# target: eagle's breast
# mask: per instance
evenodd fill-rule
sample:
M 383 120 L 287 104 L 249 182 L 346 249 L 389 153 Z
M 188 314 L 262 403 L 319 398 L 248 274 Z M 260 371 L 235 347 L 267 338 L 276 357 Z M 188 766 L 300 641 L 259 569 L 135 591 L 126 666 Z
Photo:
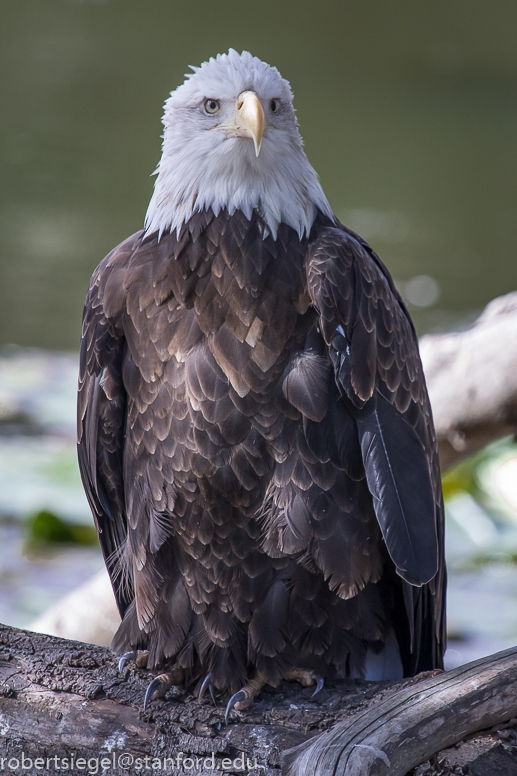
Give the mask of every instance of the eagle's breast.
M 205 214 L 190 222 L 185 232 L 145 240 L 129 261 L 125 279 L 125 305 L 120 322 L 127 344 L 122 376 L 128 397 L 128 433 L 125 452 L 126 470 L 132 473 L 126 485 L 128 513 L 135 525 L 150 499 L 156 514 L 174 514 L 171 530 L 188 554 L 201 559 L 208 552 L 223 555 L 228 564 L 228 535 L 241 547 L 234 560 L 242 562 L 242 546 L 249 555 L 259 545 L 250 526 L 244 527 L 260 508 L 276 462 L 284 462 L 293 443 L 293 424 L 301 425 L 301 415 L 282 388 L 291 370 L 296 370 L 300 352 L 314 317 L 304 279 L 305 244 L 291 228 L 282 226 L 277 240 L 263 236 L 259 219 L 249 221 L 238 213 L 209 218 Z M 152 537 L 155 547 L 168 532 L 157 524 Z M 227 504 L 226 514 L 219 515 L 221 497 Z

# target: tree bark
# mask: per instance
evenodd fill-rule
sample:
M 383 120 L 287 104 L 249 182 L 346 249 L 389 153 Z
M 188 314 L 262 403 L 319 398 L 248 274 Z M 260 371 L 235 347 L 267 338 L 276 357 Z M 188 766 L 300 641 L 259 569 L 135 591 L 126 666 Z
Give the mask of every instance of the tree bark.
M 312 689 L 286 682 L 276 690 L 263 691 L 258 701 L 243 716 L 234 712 L 227 726 L 224 721 L 225 698 L 218 699 L 216 708 L 207 700 L 200 702 L 182 687 L 172 689 L 165 700 L 154 700 L 143 714 L 142 702 L 150 674 L 131 665 L 121 677 L 117 671 L 116 660 L 108 649 L 0 626 L 0 772 L 22 771 L 27 774 L 56 773 L 122 774 L 157 771 L 179 774 L 247 773 L 251 776 L 280 776 L 282 755 L 287 750 L 284 774 L 291 776 L 334 773 L 365 776 L 385 774 L 396 776 L 431 754 L 474 731 L 517 715 L 517 648 L 429 679 L 399 683 L 342 681 L 322 689 L 319 697 L 311 700 Z M 500 740 L 484 737 L 484 749 L 492 759 L 505 756 L 517 773 L 517 756 L 501 748 Z M 440 767 L 441 776 L 459 771 Z M 493 775 L 505 771 L 474 771 Z
M 437 752 L 460 741 L 473 732 L 499 724 L 517 715 L 517 647 L 415 683 L 391 695 L 312 740 L 293 749 L 285 755 L 285 776 L 327 776 L 404 776 L 409 770 L 427 759 Z
M 431 402 L 439 447 L 440 461 L 443 470 L 478 450 L 489 442 L 517 431 L 517 291 L 491 301 L 470 329 L 464 332 L 424 336 L 420 342 L 420 349 Z
M 145 772 L 145 758 L 159 770 L 180 774 L 243 773 L 265 776 L 280 776 L 281 752 L 304 741 L 346 717 L 352 709 L 363 707 L 388 685 L 351 681 L 322 691 L 318 699 L 310 700 L 313 689 L 286 682 L 276 690 L 262 692 L 258 701 L 243 716 L 233 711 L 227 725 L 224 720 L 226 697 L 219 698 L 215 708 L 206 697 L 201 703 L 184 687 L 171 688 L 166 699 L 151 701 L 145 714 L 142 709 L 145 691 L 152 674 L 129 663 L 122 677 L 117 671 L 117 660 L 110 649 L 0 626 L 0 774 L 5 770 L 1 758 L 42 758 L 51 762 L 43 772 L 72 772 L 63 767 L 63 759 L 111 758 L 106 775 Z M 181 767 L 179 762 L 190 757 L 199 758 L 200 768 Z M 164 769 L 165 758 L 174 758 L 174 767 L 170 760 Z

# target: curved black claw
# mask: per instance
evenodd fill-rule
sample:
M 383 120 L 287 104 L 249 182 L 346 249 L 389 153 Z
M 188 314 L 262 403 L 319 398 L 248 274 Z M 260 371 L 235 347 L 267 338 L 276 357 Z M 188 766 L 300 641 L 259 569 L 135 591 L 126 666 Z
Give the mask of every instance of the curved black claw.
M 146 709 L 148 704 L 154 697 L 156 693 L 160 691 L 164 692 L 165 683 L 161 679 L 160 677 L 155 677 L 150 683 L 147 688 L 144 700 L 144 713 Z
M 311 698 L 314 698 L 322 689 L 324 685 L 324 678 L 321 677 L 317 675 L 314 675 L 313 678 L 317 680 L 316 687 L 314 691 L 311 696 Z
M 120 658 L 118 664 L 118 669 L 119 673 L 122 673 L 127 662 L 131 660 L 136 660 L 138 655 L 138 651 L 128 651 L 123 654 Z
M 202 700 L 207 687 L 208 686 L 212 701 L 214 706 L 216 705 L 215 694 L 215 690 L 214 686 L 210 681 L 211 675 L 207 674 L 200 688 L 198 696 L 198 700 Z
M 211 676 L 210 674 L 207 674 L 204 680 L 203 681 L 198 694 L 198 700 L 202 700 L 203 697 L 207 686 L 209 684 Z
M 233 695 L 228 702 L 225 713 L 225 724 L 228 720 L 228 716 L 230 712 L 235 706 L 238 703 L 246 700 L 247 697 L 245 692 L 242 689 Z

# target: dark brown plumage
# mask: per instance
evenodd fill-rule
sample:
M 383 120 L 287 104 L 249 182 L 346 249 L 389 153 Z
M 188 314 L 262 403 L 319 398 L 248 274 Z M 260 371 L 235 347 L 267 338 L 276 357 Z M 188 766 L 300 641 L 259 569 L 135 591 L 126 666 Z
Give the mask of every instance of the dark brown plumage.
M 197 212 L 177 234 L 135 234 L 111 252 L 95 270 L 87 297 L 83 325 L 78 413 L 79 464 L 123 621 L 114 640 L 114 650 L 148 648 L 150 669 L 173 661 L 184 667 L 188 683 L 209 674 L 217 689 L 237 691 L 257 669 L 275 684 L 291 666 L 315 669 L 321 674 L 363 675 L 369 659 L 393 633 L 398 643 L 405 675 L 440 667 L 445 643 L 444 608 L 443 510 L 438 459 L 431 413 L 413 325 L 387 271 L 370 247 L 351 231 L 320 213 L 306 239 L 282 223 L 275 241 L 258 214 Z

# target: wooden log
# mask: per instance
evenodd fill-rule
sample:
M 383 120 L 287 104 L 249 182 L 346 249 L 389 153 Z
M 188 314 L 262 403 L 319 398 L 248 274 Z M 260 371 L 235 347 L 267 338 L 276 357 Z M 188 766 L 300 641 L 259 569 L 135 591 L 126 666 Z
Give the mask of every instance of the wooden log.
M 150 674 L 130 664 L 123 677 L 117 672 L 117 661 L 108 649 L 0 626 L 0 772 L 9 772 L 9 760 L 23 772 L 31 774 L 82 771 L 69 765 L 80 758 L 90 762 L 89 776 L 98 772 L 107 776 L 156 770 L 181 774 L 247 773 L 251 776 L 281 776 L 281 754 L 287 750 L 284 774 L 300 776 L 332 773 L 363 776 L 406 773 L 407 768 L 471 732 L 516 714 L 517 648 L 430 679 L 397 683 L 382 682 L 340 681 L 325 687 L 316 699 L 311 699 L 312 688 L 302 688 L 295 683 L 284 683 L 275 690 L 265 688 L 257 702 L 244 714 L 232 713 L 229 725 L 224 722 L 225 697 L 218 698 L 216 707 L 207 699 L 200 703 L 188 687 L 172 688 L 166 699 L 152 701 L 145 713 L 141 706 Z M 502 747 L 503 738 L 484 735 L 464 761 L 469 762 L 481 752 L 488 764 L 506 758 L 517 774 L 517 755 Z M 45 767 L 21 768 L 22 757 L 45 762 Z M 440 766 L 440 776 L 448 776 L 459 771 Z M 484 776 L 499 774 L 495 765 L 493 770 L 473 771 Z
M 497 438 L 517 432 L 517 291 L 491 301 L 471 328 L 464 332 L 424 336 L 420 342 L 420 350 L 431 402 L 439 447 L 440 461 L 443 470 L 471 454 Z
M 29 630 L 68 639 L 84 641 L 90 643 L 105 646 L 109 646 L 121 621 L 107 570 L 104 567 L 101 571 L 61 598 L 29 624 Z
M 330 730 L 287 752 L 284 757 L 283 776 L 329 776 L 404 776 L 410 769 L 426 760 L 435 753 L 460 741 L 472 733 L 498 724 L 517 716 L 517 647 L 420 681 L 393 693 L 367 709 L 336 725 Z
M 387 686 L 354 681 L 323 690 L 320 699 L 310 699 L 313 688 L 302 688 L 295 683 L 285 683 L 277 689 L 263 692 L 258 702 L 244 714 L 232 712 L 229 723 L 225 725 L 225 708 L 228 697 L 221 696 L 214 707 L 208 695 L 201 703 L 190 688 L 172 688 L 165 699 L 153 700 L 143 712 L 143 698 L 152 674 L 129 663 L 122 677 L 117 671 L 117 659 L 109 649 L 0 626 L 0 773 L 10 772 L 6 765 L 10 759 L 21 764 L 21 757 L 51 762 L 43 770 L 19 768 L 23 773 L 75 773 L 80 768 L 70 768 L 71 758 L 91 761 L 90 776 L 97 771 L 106 775 L 155 771 L 179 774 L 246 773 L 257 776 L 280 776 L 280 759 L 283 751 L 330 727 L 354 709 L 364 705 Z M 180 765 L 190 758 L 199 766 Z M 102 757 L 108 764 L 103 771 Z

